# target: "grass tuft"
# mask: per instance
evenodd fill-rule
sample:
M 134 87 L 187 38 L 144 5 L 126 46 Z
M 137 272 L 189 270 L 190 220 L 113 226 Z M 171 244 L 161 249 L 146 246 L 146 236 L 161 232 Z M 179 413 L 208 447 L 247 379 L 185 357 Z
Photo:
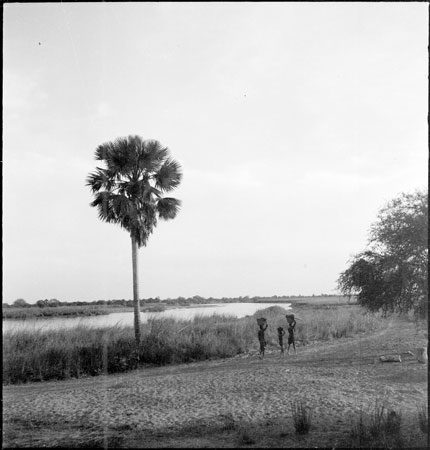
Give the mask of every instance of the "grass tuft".
M 388 410 L 376 401 L 373 411 L 369 414 L 364 414 L 361 409 L 358 420 L 354 421 L 350 432 L 351 446 L 359 448 L 366 447 L 379 447 L 402 448 L 403 442 L 401 431 L 401 414 L 393 410 Z
M 238 435 L 238 444 L 241 445 L 252 445 L 256 443 L 256 438 L 254 434 L 254 431 L 249 424 L 244 424 L 239 428 Z
M 224 431 L 232 431 L 236 429 L 237 428 L 237 424 L 232 414 L 231 413 L 227 413 L 220 416 L 220 418 L 222 422 L 221 430 Z
M 420 430 L 425 434 L 428 434 L 428 411 L 427 407 L 425 403 L 418 407 L 418 421 Z
M 308 408 L 302 400 L 298 400 L 293 403 L 291 407 L 295 430 L 297 434 L 301 435 L 308 434 L 311 426 L 311 413 L 310 408 Z

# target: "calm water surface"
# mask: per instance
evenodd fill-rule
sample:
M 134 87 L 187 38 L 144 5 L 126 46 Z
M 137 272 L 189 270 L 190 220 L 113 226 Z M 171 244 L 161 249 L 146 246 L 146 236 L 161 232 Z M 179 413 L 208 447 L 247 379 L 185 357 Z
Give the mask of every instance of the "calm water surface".
M 133 326 L 133 312 L 122 312 L 120 313 L 112 313 L 105 315 L 84 317 L 56 318 L 44 318 L 28 320 L 3 320 L 3 333 L 10 330 L 31 329 L 36 330 L 41 329 L 46 330 L 72 328 L 77 326 L 100 327 L 116 325 L 123 326 Z M 291 304 L 287 303 L 230 303 L 228 304 L 216 304 L 197 307 L 190 307 L 170 309 L 162 312 L 148 313 L 141 313 L 141 319 L 143 323 L 147 321 L 149 317 L 159 318 L 164 317 L 172 317 L 176 319 L 191 319 L 197 316 L 208 316 L 213 314 L 228 315 L 233 316 L 238 318 L 254 314 L 257 310 L 277 305 L 289 310 Z

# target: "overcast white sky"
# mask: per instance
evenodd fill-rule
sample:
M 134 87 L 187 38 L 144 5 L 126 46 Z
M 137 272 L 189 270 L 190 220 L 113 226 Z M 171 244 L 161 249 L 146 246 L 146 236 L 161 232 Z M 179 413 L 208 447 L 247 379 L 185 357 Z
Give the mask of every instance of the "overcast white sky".
M 4 4 L 3 140 L 3 301 L 10 302 L 21 297 L 32 303 L 41 298 L 57 298 L 62 301 L 132 298 L 131 244 L 127 232 L 114 225 L 100 222 L 95 209 L 88 206 L 93 197 L 85 183 L 86 175 L 95 168 L 94 151 L 99 143 L 132 133 L 159 140 L 183 166 L 184 179 L 174 194 L 184 205 L 176 220 L 160 223 L 140 255 L 140 297 L 269 295 L 334 293 L 337 278 L 351 256 L 364 248 L 369 227 L 380 207 L 399 193 L 427 186 L 427 82 L 428 5 L 424 3 L 171 3 Z

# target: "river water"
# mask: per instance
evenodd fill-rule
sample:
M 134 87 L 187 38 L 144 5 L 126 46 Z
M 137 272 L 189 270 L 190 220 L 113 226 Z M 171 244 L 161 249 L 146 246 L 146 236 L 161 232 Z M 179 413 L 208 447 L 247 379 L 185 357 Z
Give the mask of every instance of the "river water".
M 20 330 L 24 329 L 35 330 L 41 329 L 45 331 L 56 329 L 72 328 L 77 326 L 100 327 L 116 325 L 123 326 L 133 326 L 133 312 L 121 312 L 98 316 L 76 317 L 63 317 L 41 318 L 26 320 L 3 320 L 3 333 L 14 330 Z M 198 306 L 169 309 L 163 312 L 141 313 L 141 319 L 144 324 L 150 317 L 157 318 L 171 317 L 177 319 L 191 319 L 197 316 L 209 316 L 213 314 L 226 315 L 233 316 L 239 318 L 254 314 L 257 310 L 266 308 L 277 305 L 290 310 L 291 303 L 223 303 L 221 304 L 204 305 Z

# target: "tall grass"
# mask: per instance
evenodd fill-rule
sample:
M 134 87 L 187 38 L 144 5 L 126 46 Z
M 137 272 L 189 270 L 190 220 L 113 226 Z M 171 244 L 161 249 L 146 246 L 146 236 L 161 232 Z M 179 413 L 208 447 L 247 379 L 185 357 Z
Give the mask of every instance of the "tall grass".
M 376 401 L 373 411 L 366 414 L 361 409 L 358 420 L 353 422 L 350 434 L 351 442 L 351 446 L 358 448 L 367 447 L 402 448 L 403 444 L 403 437 L 401 431 L 401 413 L 393 410 L 389 411 L 382 405 Z
M 222 316 L 196 317 L 191 320 L 177 320 L 170 318 L 150 318 L 146 324 L 142 325 L 142 337 L 139 349 L 135 347 L 133 327 L 112 326 L 101 328 L 91 328 L 80 326 L 70 329 L 51 331 L 38 330 L 8 331 L 3 334 L 3 383 L 10 384 L 31 381 L 40 381 L 127 371 L 136 368 L 139 363 L 161 365 L 203 360 L 211 358 L 222 358 L 231 357 L 258 347 L 256 317 L 263 316 L 268 319 L 269 327 L 266 333 L 268 345 L 278 346 L 276 328 L 281 324 L 286 327 L 285 309 L 275 306 L 258 312 L 253 316 L 239 319 L 229 316 Z M 311 336 L 316 339 L 349 335 L 375 325 L 370 318 L 355 312 L 347 314 L 333 311 L 319 317 L 318 312 L 307 315 L 302 322 L 298 321 L 297 330 L 298 337 Z M 321 319 L 325 327 L 314 322 Z
M 334 307 L 309 309 L 297 314 L 295 333 L 296 342 L 303 343 L 307 343 L 314 341 L 328 340 L 346 337 L 351 337 L 360 333 L 374 331 L 385 325 L 378 315 L 365 312 L 358 306 L 354 305 L 352 306 L 345 306 L 338 308 Z M 264 310 L 264 315 L 258 310 L 254 315 L 255 317 L 263 315 L 268 319 L 269 327 L 266 333 L 266 340 L 269 345 L 278 345 L 277 328 L 281 325 L 285 330 L 288 325 L 285 318 L 286 311 L 282 308 L 278 306 L 273 306 Z
M 30 381 L 39 381 L 126 371 L 137 367 L 137 362 L 160 365 L 201 360 L 211 358 L 230 357 L 247 350 L 249 342 L 241 324 L 234 318 L 218 316 L 212 317 L 200 317 L 187 321 L 177 321 L 169 318 L 157 319 L 151 318 L 142 328 L 141 346 L 136 350 L 133 328 L 116 326 L 100 328 L 89 328 L 81 326 L 72 329 L 49 331 L 38 330 L 10 331 L 3 335 L 3 383 L 16 383 Z

